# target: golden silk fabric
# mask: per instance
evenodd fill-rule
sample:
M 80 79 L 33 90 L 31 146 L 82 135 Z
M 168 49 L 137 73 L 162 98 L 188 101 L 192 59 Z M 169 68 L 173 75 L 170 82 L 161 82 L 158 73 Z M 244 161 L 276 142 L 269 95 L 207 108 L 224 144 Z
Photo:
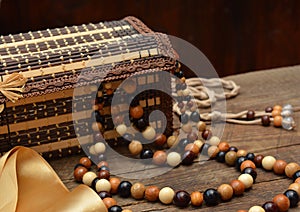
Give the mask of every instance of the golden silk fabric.
M 88 186 L 80 185 L 71 192 L 66 188 L 50 165 L 37 153 L 29 148 L 21 147 L 15 147 L 3 156 L 0 160 L 0 211 L 10 212 L 11 211 L 20 211 L 24 212 L 29 211 L 82 211 L 89 211 L 106 212 L 107 210 L 100 197 L 91 189 Z

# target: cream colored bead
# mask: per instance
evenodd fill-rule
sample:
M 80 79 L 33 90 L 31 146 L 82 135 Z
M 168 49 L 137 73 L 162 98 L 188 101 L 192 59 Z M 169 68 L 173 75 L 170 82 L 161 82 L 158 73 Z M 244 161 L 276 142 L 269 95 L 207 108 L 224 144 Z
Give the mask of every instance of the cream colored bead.
M 220 144 L 220 139 L 216 136 L 212 136 L 209 141 L 210 144 L 214 146 L 218 146 L 219 142 Z
M 188 133 L 192 132 L 192 125 L 189 123 L 182 125 L 181 129 L 186 133 Z
M 96 153 L 97 154 L 101 154 L 105 152 L 106 148 L 105 144 L 101 142 L 99 142 L 94 145 L 94 149 Z
M 117 133 L 122 136 L 127 132 L 127 128 L 125 124 L 121 124 L 117 126 L 116 129 Z
M 96 155 L 97 154 L 95 150 L 94 145 L 93 145 L 89 147 L 89 153 L 93 155 Z
M 180 164 L 181 160 L 181 155 L 179 153 L 175 152 L 170 152 L 169 154 L 168 152 L 167 159 L 167 164 L 173 167 L 178 166 L 176 165 Z
M 182 91 L 183 96 L 188 96 L 190 94 L 190 90 L 187 88 Z
M 193 142 L 197 147 L 198 145 L 199 149 L 201 149 L 204 143 L 200 140 L 196 140 Z
M 150 126 L 148 126 L 142 133 L 143 137 L 148 140 L 153 140 L 156 136 L 156 132 L 154 128 Z
M 171 204 L 173 200 L 175 193 L 173 189 L 169 187 L 165 187 L 161 189 L 159 193 L 159 199 L 162 203 L 167 204 Z
M 85 185 L 91 186 L 92 182 L 97 176 L 94 172 L 88 171 L 90 172 L 86 172 L 83 176 L 82 181 Z
M 249 212 L 265 212 L 265 210 L 260 206 L 255 206 L 251 207 L 248 211 Z
M 262 161 L 262 166 L 265 170 L 269 170 L 269 171 L 273 169 L 274 163 L 275 165 L 276 159 L 272 156 L 265 156 Z
M 96 187 L 96 191 L 98 192 L 103 191 L 110 192 L 111 188 L 111 185 L 109 181 L 105 179 L 101 179 L 96 182 L 96 186 L 94 187 Z
M 173 145 L 177 144 L 178 140 L 178 137 L 173 135 L 171 136 L 169 136 L 167 140 L 167 143 L 168 147 L 172 147 Z
M 177 93 L 178 96 L 183 96 L 183 91 L 182 90 L 178 90 Z
M 244 184 L 246 189 L 250 188 L 253 184 L 254 181 L 253 180 L 252 176 L 249 174 L 242 174 L 238 177 L 238 181 L 239 180 Z

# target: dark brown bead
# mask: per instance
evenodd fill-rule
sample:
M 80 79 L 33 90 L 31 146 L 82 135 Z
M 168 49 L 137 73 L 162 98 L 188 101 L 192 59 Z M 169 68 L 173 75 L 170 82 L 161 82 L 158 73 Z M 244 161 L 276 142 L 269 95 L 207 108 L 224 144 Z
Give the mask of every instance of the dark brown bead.
M 246 115 L 247 120 L 254 120 L 255 118 L 255 112 L 253 110 L 249 110 Z
M 190 194 L 185 191 L 177 191 L 175 194 L 175 195 L 173 200 L 175 205 L 179 207 L 187 207 L 191 200 Z
M 187 151 L 183 154 L 182 159 L 182 164 L 185 165 L 191 165 L 196 157 L 197 157 L 197 153 L 196 155 L 195 153 L 191 151 Z
M 164 134 L 161 134 L 157 135 L 155 140 L 155 144 L 159 146 L 162 146 L 166 143 L 167 139 L 165 135 Z
M 102 191 L 98 193 L 99 197 L 102 199 L 109 197 L 111 198 L 112 196 L 109 192 L 105 191 Z
M 270 124 L 270 117 L 267 115 L 265 115 L 261 117 L 261 121 L 263 126 L 269 126 Z
M 207 129 L 203 131 L 202 134 L 202 138 L 205 140 L 209 140 L 211 138 L 212 134 L 213 133 L 209 130 Z
M 270 113 L 273 111 L 273 108 L 269 106 L 270 107 L 266 107 L 265 110 L 265 112 Z
M 82 166 L 81 167 L 77 167 L 74 171 L 74 177 L 77 182 L 81 182 L 82 180 L 83 175 L 87 172 L 88 172 L 88 169 Z
M 86 157 L 82 157 L 79 161 L 79 163 L 83 165 L 88 169 L 91 167 L 92 163 L 90 159 Z
M 278 212 L 278 208 L 276 204 L 274 202 L 270 201 L 269 201 L 265 203 L 264 203 L 262 207 L 265 211 L 266 212 Z
M 105 179 L 109 180 L 110 176 L 110 172 L 106 170 L 101 170 L 100 172 L 99 170 L 98 177 L 101 179 Z
M 262 167 L 262 161 L 264 157 L 263 155 L 256 155 L 254 159 L 254 164 L 255 162 L 256 167 Z

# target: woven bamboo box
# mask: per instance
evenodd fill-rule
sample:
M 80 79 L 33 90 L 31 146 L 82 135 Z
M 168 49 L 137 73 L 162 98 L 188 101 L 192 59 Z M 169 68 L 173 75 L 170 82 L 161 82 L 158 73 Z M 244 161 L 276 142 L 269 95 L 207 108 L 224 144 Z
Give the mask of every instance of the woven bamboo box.
M 127 78 L 133 76 L 139 86 L 153 86 L 164 83 L 166 91 L 171 88 L 169 80 L 162 82 L 157 73 L 163 71 L 172 72 L 176 65 L 176 55 L 166 35 L 153 32 L 139 20 L 133 17 L 127 17 L 122 20 L 68 27 L 4 36 L 0 36 L 0 80 L 0 106 L 1 110 L 0 119 L 0 150 L 1 154 L 18 145 L 30 147 L 41 153 L 44 157 L 53 157 L 80 152 L 81 148 L 78 142 L 77 136 L 86 136 L 86 144 L 81 144 L 88 146 L 93 142 L 90 135 L 93 135 L 92 127 L 87 124 L 87 117 L 74 122 L 72 113 L 95 114 L 94 108 L 90 108 L 89 104 L 97 99 L 97 85 L 101 84 L 110 83 L 114 92 L 122 81 Z M 162 110 L 168 119 L 172 119 L 172 103 L 166 92 L 151 91 L 141 93 L 142 105 L 147 114 L 156 109 Z M 110 114 L 112 95 L 104 94 L 101 112 L 104 117 L 103 126 L 105 134 L 109 140 L 117 140 Z M 76 88 L 76 96 L 81 102 L 74 105 L 74 88 Z M 89 91 L 81 95 L 81 90 L 86 92 L 86 86 L 89 86 Z M 162 122 L 155 127 L 160 128 Z M 165 129 L 171 129 L 170 125 Z

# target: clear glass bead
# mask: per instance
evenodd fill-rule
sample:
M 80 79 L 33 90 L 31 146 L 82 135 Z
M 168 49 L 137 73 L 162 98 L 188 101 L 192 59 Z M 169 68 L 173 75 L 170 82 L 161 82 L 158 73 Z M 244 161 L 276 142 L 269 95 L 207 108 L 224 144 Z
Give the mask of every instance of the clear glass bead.
M 293 118 L 291 117 L 284 117 L 282 121 L 282 127 L 287 130 L 291 130 L 295 127 L 295 123 Z
M 289 110 L 293 111 L 293 109 L 292 105 L 288 104 L 287 104 L 283 106 L 282 110 Z
M 286 117 L 288 117 L 292 115 L 293 114 L 293 110 L 285 109 L 286 110 L 282 110 L 281 115 L 281 116 Z

